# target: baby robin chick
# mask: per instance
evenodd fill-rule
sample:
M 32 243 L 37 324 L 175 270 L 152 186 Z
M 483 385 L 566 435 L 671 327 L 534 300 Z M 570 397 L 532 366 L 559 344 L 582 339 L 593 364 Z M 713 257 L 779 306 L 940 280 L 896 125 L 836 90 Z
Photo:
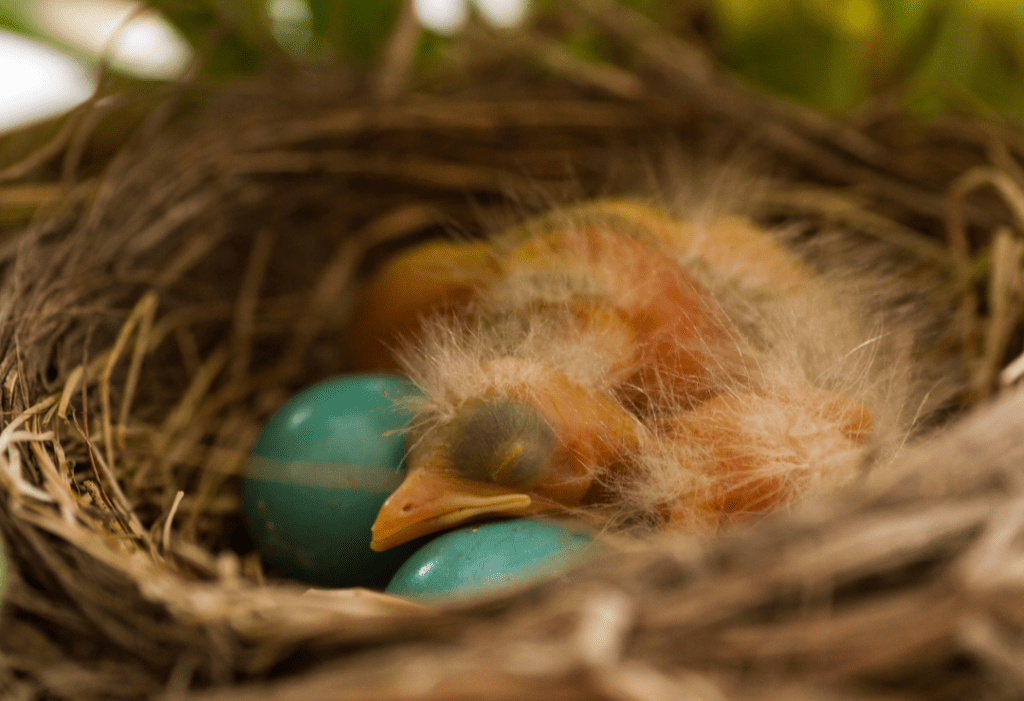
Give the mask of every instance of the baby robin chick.
M 407 477 L 382 507 L 373 528 L 373 549 L 383 550 L 433 532 L 474 521 L 510 515 L 574 513 L 610 525 L 644 525 L 673 530 L 704 531 L 756 514 L 777 510 L 807 494 L 834 488 L 854 478 L 868 448 L 880 440 L 871 404 L 879 405 L 881 383 L 870 381 L 880 364 L 875 342 L 841 298 L 794 253 L 749 220 L 729 215 L 703 223 L 676 218 L 656 207 L 626 199 L 606 199 L 544 215 L 484 242 L 432 242 L 393 257 L 368 282 L 357 305 L 351 332 L 359 370 L 400 369 L 425 393 L 407 437 Z

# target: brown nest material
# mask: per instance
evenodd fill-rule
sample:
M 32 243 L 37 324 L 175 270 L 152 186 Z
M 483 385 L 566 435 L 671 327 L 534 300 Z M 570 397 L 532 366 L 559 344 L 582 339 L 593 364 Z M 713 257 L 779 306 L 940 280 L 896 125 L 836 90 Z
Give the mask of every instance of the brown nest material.
M 395 247 L 443 233 L 477 234 L 482 226 L 567 201 L 632 187 L 665 145 L 693 159 L 740 150 L 771 174 L 760 216 L 768 222 L 799 221 L 806 235 L 839 225 L 855 240 L 881 243 L 904 272 L 945 282 L 928 304 L 949 311 L 922 361 L 966 377 L 963 407 L 1015 379 L 1012 348 L 1020 346 L 1020 233 L 1024 225 L 1024 135 L 959 119 L 928 124 L 877 114 L 852 127 L 755 93 L 712 68 L 700 54 L 623 9 L 594 2 L 585 18 L 622 53 L 622 67 L 584 65 L 537 28 L 504 43 L 470 35 L 463 60 L 445 77 L 407 88 L 407 41 L 398 33 L 381 73 L 368 82 L 293 72 L 207 94 L 190 87 L 138 103 L 113 96 L 94 101 L 61 124 L 45 147 L 27 153 L 19 134 L 2 144 L 10 165 L 0 173 L 2 214 L 0 525 L 10 566 L 0 640 L 0 690 L 11 699 L 476 698 L 1009 698 L 1024 688 L 1021 551 L 1024 454 L 1016 435 L 1024 406 L 1016 394 L 908 450 L 883 480 L 712 540 L 660 542 L 583 569 L 573 578 L 458 607 L 425 609 L 368 591 L 313 592 L 295 583 L 266 581 L 239 519 L 238 480 L 261 424 L 295 390 L 347 369 L 341 334 L 359 277 Z

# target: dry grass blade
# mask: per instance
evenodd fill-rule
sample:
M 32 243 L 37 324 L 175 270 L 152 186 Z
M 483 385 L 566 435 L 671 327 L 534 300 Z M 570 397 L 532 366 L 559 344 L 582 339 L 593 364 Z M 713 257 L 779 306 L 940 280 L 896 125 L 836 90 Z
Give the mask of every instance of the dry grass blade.
M 256 237 L 245 274 L 243 277 L 235 307 L 231 371 L 236 381 L 240 381 L 247 371 L 251 359 L 255 316 L 262 284 L 276 240 L 276 233 L 264 228 Z
M 949 249 L 931 238 L 873 212 L 850 196 L 822 189 L 805 189 L 798 190 L 777 190 L 766 194 L 765 203 L 769 210 L 786 214 L 799 213 L 820 215 L 831 223 L 850 227 L 892 244 L 913 254 L 920 259 L 929 261 L 945 268 L 953 265 Z
M 382 100 L 386 102 L 405 92 L 414 66 L 418 41 L 423 31 L 420 24 L 412 3 L 405 3 L 398 18 L 390 39 L 383 52 L 381 64 L 376 77 L 375 93 Z
M 1009 316 L 1020 316 L 1009 311 L 1009 298 L 1014 296 L 1017 287 L 1020 263 L 1015 243 L 1009 234 L 996 233 L 990 258 L 993 269 L 991 274 L 989 302 L 993 307 L 983 349 L 979 349 L 981 338 L 978 306 L 979 298 L 973 287 L 973 263 L 964 214 L 965 199 L 970 192 L 987 185 L 995 189 L 1009 208 L 1013 217 L 1018 239 L 1024 231 L 1024 184 L 1015 181 L 1009 173 L 989 167 L 977 167 L 963 174 L 951 186 L 949 195 L 947 235 L 954 258 L 954 267 L 962 297 L 959 313 L 959 323 L 966 362 L 972 370 L 972 391 L 975 398 L 983 396 L 990 390 L 1005 352 L 1004 339 L 1015 320 Z
M 24 157 L 20 161 L 6 166 L 0 173 L 0 182 L 9 182 L 19 180 L 40 167 L 47 161 L 55 157 L 64 150 L 80 119 L 91 107 L 91 103 L 86 103 L 74 111 L 64 120 L 59 129 L 47 143 Z

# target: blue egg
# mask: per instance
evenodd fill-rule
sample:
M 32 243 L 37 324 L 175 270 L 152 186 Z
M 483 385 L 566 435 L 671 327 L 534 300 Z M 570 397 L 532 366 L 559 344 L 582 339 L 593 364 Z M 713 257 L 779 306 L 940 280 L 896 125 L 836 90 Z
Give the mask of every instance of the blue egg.
M 297 394 L 268 421 L 254 446 L 242 490 L 247 527 L 271 572 L 326 587 L 364 586 L 382 588 L 418 544 L 412 543 L 381 553 L 370 551 L 371 527 L 384 500 L 404 479 L 404 434 L 413 413 L 402 401 L 419 394 L 410 381 L 394 375 L 347 375 L 319 383 Z
M 505 589 L 537 580 L 557 576 L 590 556 L 595 547 L 589 534 L 568 530 L 552 522 L 527 519 L 514 519 L 481 524 L 450 532 L 428 542 L 409 558 L 395 574 L 387 588 L 386 593 L 417 599 L 447 600 L 451 601 L 500 592 Z

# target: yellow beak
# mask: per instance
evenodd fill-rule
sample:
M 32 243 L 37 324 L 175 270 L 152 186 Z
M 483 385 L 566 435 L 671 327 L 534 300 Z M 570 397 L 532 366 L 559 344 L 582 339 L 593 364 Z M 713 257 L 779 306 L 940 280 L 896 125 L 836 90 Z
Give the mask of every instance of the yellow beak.
M 531 497 L 527 494 L 509 493 L 506 487 L 461 479 L 457 476 L 434 470 L 420 469 L 411 471 L 403 482 L 383 505 L 372 528 L 371 550 L 383 551 L 425 535 L 490 516 L 508 516 L 525 514 L 531 507 Z

